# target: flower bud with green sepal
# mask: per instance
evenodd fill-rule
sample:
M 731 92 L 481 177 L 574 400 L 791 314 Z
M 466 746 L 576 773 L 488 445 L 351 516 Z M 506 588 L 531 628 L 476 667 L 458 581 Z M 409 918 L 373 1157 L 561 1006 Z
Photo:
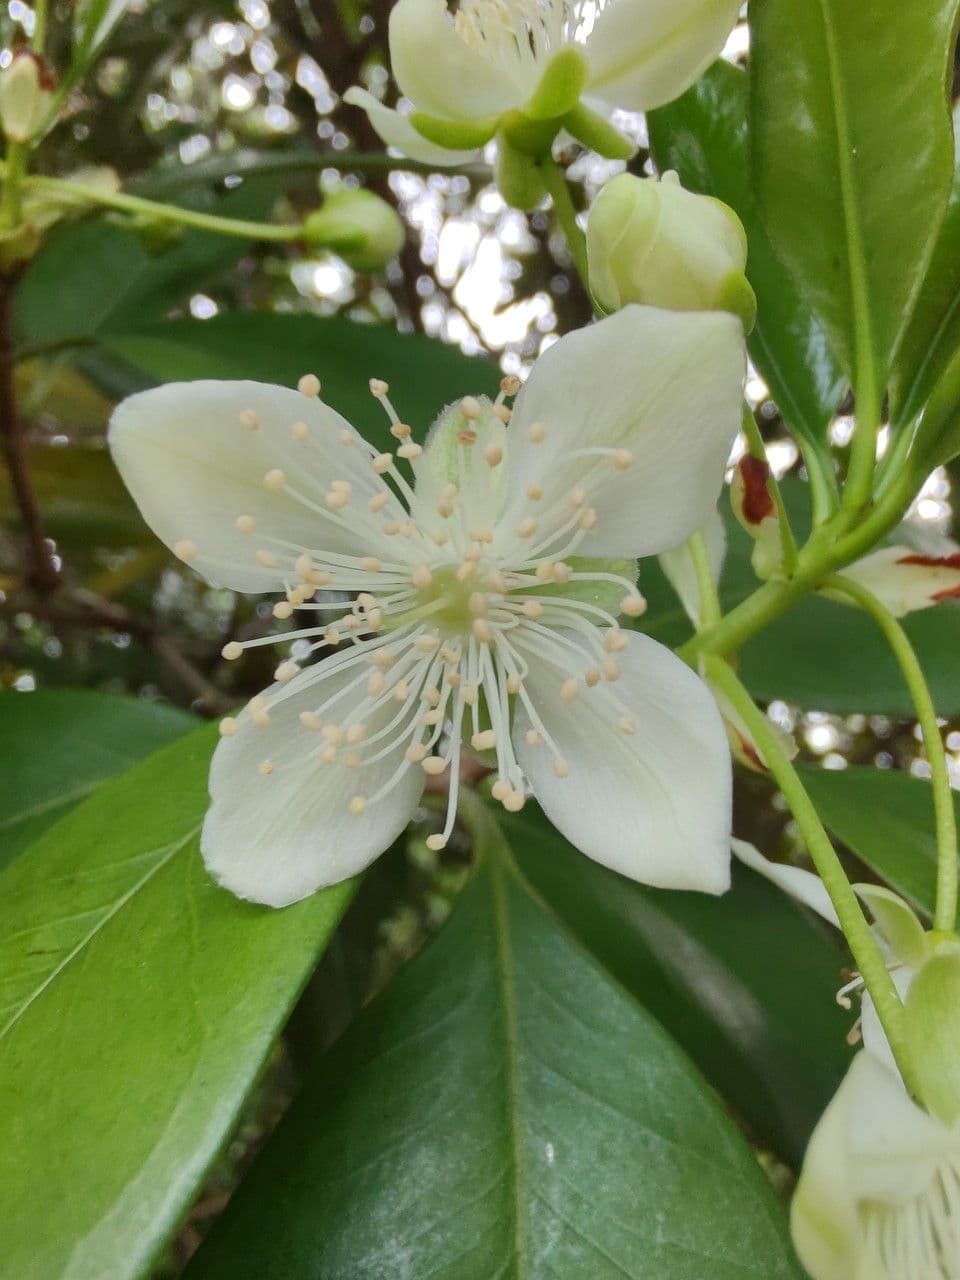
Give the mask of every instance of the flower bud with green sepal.
M 660 179 L 621 174 L 603 187 L 590 210 L 587 228 L 590 287 L 600 308 L 610 313 L 633 301 L 675 311 L 726 310 L 738 316 L 749 333 L 756 314 L 756 299 L 745 275 L 747 244 L 743 227 L 734 211 L 716 199 L 684 190 L 675 174 L 669 171 Z
M 337 253 L 349 266 L 359 271 L 374 271 L 383 267 L 398 254 L 404 242 L 405 230 L 397 212 L 384 200 L 372 192 L 362 189 L 343 189 L 327 195 L 321 208 L 307 217 L 303 229 L 304 239 L 311 245 L 327 248 Z
M 31 141 L 44 124 L 52 106 L 55 87 L 55 78 L 47 63 L 38 53 L 22 48 L 14 56 L 9 66 L 0 71 L 0 126 L 6 138 L 12 143 L 25 144 Z

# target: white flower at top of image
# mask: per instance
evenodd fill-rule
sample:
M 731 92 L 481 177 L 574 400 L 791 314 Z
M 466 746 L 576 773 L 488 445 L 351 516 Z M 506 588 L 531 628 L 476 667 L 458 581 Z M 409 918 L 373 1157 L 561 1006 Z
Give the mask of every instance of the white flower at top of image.
M 647 111 L 680 96 L 719 55 L 740 11 L 740 0 L 464 0 L 453 15 L 442 0 L 399 0 L 389 15 L 389 58 L 397 86 L 414 107 L 409 117 L 387 108 L 368 91 L 354 86 L 344 99 L 364 109 L 381 138 L 415 160 L 443 165 L 460 163 L 493 135 L 504 117 L 534 125 L 557 120 L 576 133 L 577 121 L 565 119 L 581 103 L 602 115 L 616 109 Z
M 296 656 L 280 661 L 273 685 L 227 721 L 212 766 L 202 852 L 213 876 L 242 897 L 281 907 L 362 870 L 394 840 L 413 815 L 428 777 L 450 771 L 449 812 L 431 847 L 443 848 L 455 821 L 462 740 L 483 753 L 496 771 L 493 796 L 516 811 L 531 791 L 559 830 L 590 857 L 630 877 L 656 885 L 720 893 L 728 886 L 731 765 L 723 727 L 709 691 L 685 664 L 648 636 L 620 627 L 617 613 L 636 618 L 645 605 L 635 586 L 635 558 L 673 547 L 703 523 L 716 503 L 739 418 L 745 363 L 742 327 L 728 314 L 671 314 L 635 306 L 558 341 L 537 363 L 510 412 L 503 400 L 519 388 L 509 377 L 498 400 L 468 397 L 444 410 L 422 448 L 394 410 L 384 382 L 370 386 L 390 418 L 393 445 L 382 453 L 320 399 L 317 379 L 306 376 L 297 390 L 251 382 L 182 382 L 135 395 L 118 407 L 109 430 L 113 457 L 147 521 L 176 554 L 212 582 L 243 592 L 280 593 L 273 614 L 297 622 L 287 633 L 227 643 L 227 659 L 257 645 L 296 642 Z

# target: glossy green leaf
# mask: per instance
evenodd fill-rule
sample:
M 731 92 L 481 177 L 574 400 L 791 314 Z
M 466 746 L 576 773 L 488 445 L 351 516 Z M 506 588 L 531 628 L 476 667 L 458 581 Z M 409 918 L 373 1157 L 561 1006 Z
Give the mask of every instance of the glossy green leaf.
M 757 323 L 747 342 L 750 353 L 788 424 L 807 439 L 821 444 L 843 389 L 844 378 L 830 350 L 821 325 L 800 298 L 796 284 L 776 256 L 758 213 L 748 167 L 747 108 L 747 78 L 743 72 L 720 60 L 678 100 L 647 115 L 652 152 L 660 171 L 676 170 L 686 188 L 720 199 L 737 211 L 748 237 L 747 276 L 758 298 Z
M 754 184 L 762 217 L 774 248 L 806 294 L 863 399 L 871 398 L 878 409 L 896 348 L 927 267 L 944 212 L 954 163 L 946 90 L 958 0 L 870 0 L 755 0 L 751 8 L 750 111 Z
M 747 643 L 741 651 L 739 674 L 758 700 L 784 699 L 808 708 L 847 714 L 858 712 L 913 716 L 913 706 L 897 664 L 875 624 L 857 609 L 817 597 L 810 596 Z M 945 715 L 960 714 L 960 681 L 957 677 L 957 654 L 960 650 L 960 602 L 947 602 L 907 616 L 902 622 L 923 664 L 938 710 Z M 642 560 L 639 585 L 650 606 L 637 625 L 666 644 L 679 644 L 692 633 L 689 622 L 656 560 Z M 722 504 L 729 546 L 720 585 L 721 604 L 726 612 L 758 586 L 749 561 L 754 543 L 734 519 L 726 502 Z M 793 479 L 782 486 L 797 531 L 807 528 L 809 504 L 807 485 Z
M 947 366 L 960 350 L 960 131 L 957 127 L 960 109 L 954 109 L 955 164 L 953 185 L 948 206 L 927 272 L 897 358 L 893 389 L 896 422 L 902 424 L 910 421 L 920 410 Z
M 368 384 L 372 376 L 389 381 L 392 400 L 402 418 L 410 423 L 419 439 L 447 403 L 465 394 L 495 393 L 500 374 L 492 362 L 467 357 L 454 347 L 420 336 L 403 334 L 388 326 L 361 325 L 340 318 L 232 313 L 206 321 L 185 320 L 113 331 L 104 337 L 104 344 L 142 372 L 145 383 L 182 379 L 209 378 L 248 378 L 294 386 L 303 372 L 314 372 L 321 378 L 323 396 L 369 438 L 390 440 L 383 410 L 370 394 Z
M 564 840 L 532 804 L 519 814 L 503 817 L 504 829 L 523 874 L 593 956 L 658 1019 L 757 1138 L 797 1169 L 813 1127 L 838 1086 L 851 1057 L 844 1040 L 850 1021 L 833 999 L 846 959 L 837 935 L 762 877 L 735 863 L 732 889 L 722 897 L 652 889 L 628 880 L 586 858 Z
M 18 341 L 29 346 L 88 340 L 107 326 L 122 327 L 164 317 L 173 307 L 185 301 L 190 293 L 233 266 L 249 249 L 249 240 L 189 229 L 165 251 L 150 252 L 135 233 L 97 217 L 58 226 L 26 274 L 17 295 L 15 324 Z M 229 217 L 259 219 L 267 217 L 276 198 L 276 177 L 251 179 L 218 200 L 205 190 L 184 193 L 180 203 Z
M 315 1069 L 303 1092 L 188 1271 L 191 1277 L 357 1280 L 403 1276 L 435 1280 L 562 1277 L 566 1280 L 724 1280 L 797 1278 L 802 1274 L 791 1256 L 783 1214 L 749 1149 L 704 1084 L 656 1022 L 572 943 L 517 871 L 498 835 L 487 835 L 477 871 L 440 935 L 394 980 Z
M 916 907 L 931 917 L 934 909 L 936 880 L 936 840 L 932 792 L 929 782 L 901 773 L 866 767 L 853 767 L 836 771 L 804 767 L 802 777 L 826 825 L 866 864 Z M 957 818 L 960 825 L 960 796 L 954 796 Z
M 41 690 L 27 695 L 10 691 L 0 694 L 0 775 L 5 780 L 0 795 L 0 866 L 39 837 L 41 833 L 92 792 L 102 782 L 189 730 L 196 722 L 193 717 L 169 705 L 85 690 Z
M 3 1272 L 20 1280 L 116 1280 L 143 1275 L 180 1220 L 224 1143 L 296 996 L 351 897 L 350 883 L 280 912 L 240 902 L 209 880 L 198 853 L 198 830 L 207 804 L 206 777 L 214 730 L 206 726 L 105 784 L 0 872 L 0 1219 L 3 1223 Z

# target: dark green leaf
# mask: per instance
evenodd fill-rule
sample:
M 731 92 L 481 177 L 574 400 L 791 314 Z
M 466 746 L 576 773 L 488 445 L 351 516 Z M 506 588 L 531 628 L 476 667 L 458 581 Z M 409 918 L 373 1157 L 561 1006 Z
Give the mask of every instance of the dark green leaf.
M 590 952 L 651 1012 L 689 1055 L 730 1107 L 743 1117 L 757 1137 L 797 1169 L 813 1127 L 838 1086 L 851 1056 L 844 1039 L 850 1023 L 834 1001 L 846 957 L 834 933 L 761 877 L 735 864 L 733 888 L 722 897 L 651 889 L 628 880 L 587 859 L 564 840 L 534 806 L 528 805 L 519 815 L 503 818 L 505 832 L 523 873 Z
M 0 867 L 107 779 L 187 731 L 195 722 L 194 718 L 172 706 L 83 690 L 41 690 L 28 695 L 10 691 L 0 694 L 0 775 L 5 780 L 0 796 Z
M 477 871 L 440 936 L 392 982 L 316 1068 L 306 1087 L 189 1271 L 195 1277 L 355 1280 L 403 1276 L 426 1280 L 488 1280 L 495 1276 L 604 1280 L 608 1277 L 683 1280 L 797 1277 L 783 1215 L 752 1154 L 702 1082 L 654 1020 L 569 941 L 517 871 L 498 834 L 487 835 Z
M 746 108 L 747 86 L 745 74 L 726 62 L 716 62 L 698 82 L 677 100 L 647 116 L 652 150 L 659 170 L 676 169 L 686 188 L 718 198 L 732 207 L 743 222 L 749 245 L 747 273 L 758 299 L 757 323 L 747 342 L 751 355 L 788 424 L 807 439 L 822 444 L 827 424 L 838 404 L 844 381 L 818 321 L 799 297 L 796 285 L 775 254 L 757 211 L 748 169 Z
M 279 913 L 240 902 L 211 882 L 199 858 L 197 836 L 206 805 L 206 776 L 213 731 L 208 725 L 107 783 L 0 872 L 0 1189 L 4 1274 L 20 1279 L 70 1276 L 80 1280 L 142 1276 L 177 1224 L 216 1158 L 294 1000 L 351 896 L 352 884 L 343 885 Z
M 866 767 L 855 767 L 834 771 L 807 767 L 802 770 L 803 779 L 825 823 L 862 861 L 929 917 L 934 913 L 937 851 L 932 794 L 929 782 L 900 773 Z M 960 795 L 954 801 L 960 824 Z
M 833 347 L 858 385 L 857 393 L 879 407 L 895 350 L 928 264 L 946 204 L 954 164 L 946 88 L 958 0 L 870 0 L 755 0 L 751 8 L 750 111 L 754 186 L 766 228 L 775 249 L 824 324 Z M 891 157 L 896 157 L 896 181 L 891 180 Z
M 491 362 L 466 357 L 456 348 L 419 336 L 403 334 L 388 326 L 361 325 L 344 319 L 233 313 L 205 321 L 185 320 L 113 331 L 103 339 L 110 349 L 141 371 L 147 383 L 200 378 L 246 378 L 294 386 L 303 372 L 315 372 L 321 378 L 323 396 L 370 439 L 389 438 L 384 412 L 369 393 L 370 377 L 384 378 L 391 384 L 391 398 L 402 418 L 411 424 L 419 440 L 445 404 L 464 394 L 495 393 L 500 374 Z
M 901 425 L 913 419 L 925 403 L 938 379 L 960 349 L 960 134 L 955 134 L 956 155 L 953 186 L 947 210 L 915 308 L 898 354 L 894 375 L 895 421 Z

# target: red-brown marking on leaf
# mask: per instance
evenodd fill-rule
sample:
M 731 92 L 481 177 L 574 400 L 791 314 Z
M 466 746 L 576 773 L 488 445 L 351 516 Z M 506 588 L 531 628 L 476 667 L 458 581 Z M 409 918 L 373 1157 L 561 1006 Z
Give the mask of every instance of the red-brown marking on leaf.
M 960 599 L 960 585 L 954 587 L 945 589 L 935 593 L 930 597 L 933 601 L 938 603 L 955 599 Z
M 897 560 L 897 564 L 915 565 L 933 568 L 953 569 L 960 572 L 960 551 L 944 556 L 933 556 L 916 553 L 902 557 Z
M 775 515 L 775 506 L 767 488 L 767 481 L 770 470 L 768 463 L 750 455 L 746 455 L 737 463 L 743 486 L 742 516 L 748 524 L 758 526 L 762 521 Z

